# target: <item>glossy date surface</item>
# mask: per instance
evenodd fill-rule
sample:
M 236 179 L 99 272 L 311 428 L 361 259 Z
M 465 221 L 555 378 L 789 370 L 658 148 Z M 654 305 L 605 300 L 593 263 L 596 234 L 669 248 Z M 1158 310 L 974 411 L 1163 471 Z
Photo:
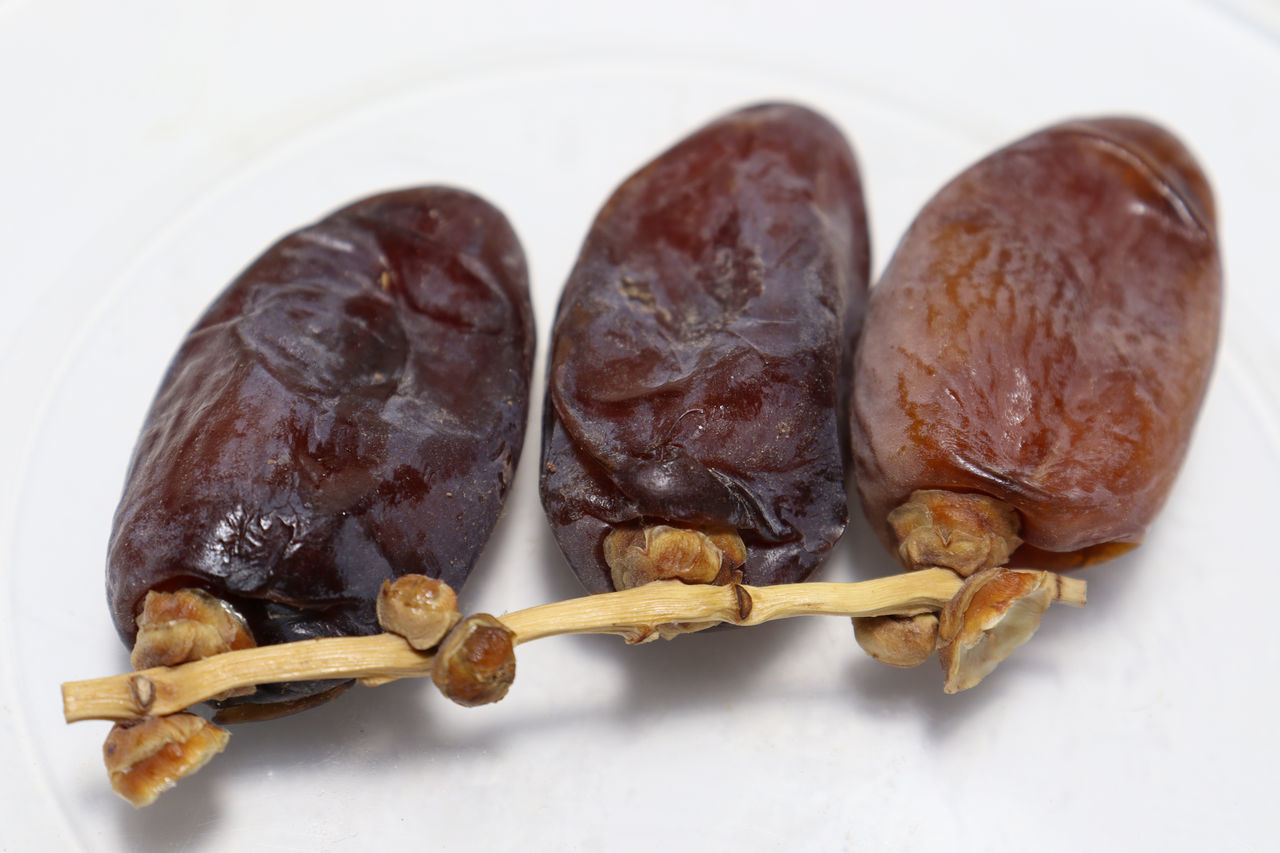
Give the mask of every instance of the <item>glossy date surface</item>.
M 609 199 L 592 226 L 560 302 L 550 350 L 541 479 L 542 497 L 558 543 L 587 589 L 599 592 L 613 588 L 601 545 L 609 531 L 651 523 L 738 531 L 746 546 L 745 579 L 752 584 L 800 580 L 809 574 L 845 528 L 847 455 L 843 439 L 849 356 L 863 313 L 870 257 L 860 175 L 847 141 L 827 119 L 796 105 L 763 105 L 731 114 L 699 130 L 632 176 Z
M 1131 119 L 1097 119 L 1053 126 L 999 151 L 964 172 L 929 202 L 906 234 L 873 294 L 856 361 L 852 429 L 857 481 L 867 516 L 887 545 L 897 547 L 885 518 L 917 489 L 981 493 L 1012 505 L 1021 517 L 1023 545 L 1011 563 L 1059 568 L 1103 558 L 1138 543 L 1166 497 L 1186 451 L 1212 368 L 1218 336 L 1222 289 L 1213 199 L 1205 176 L 1178 139 L 1154 125 Z
M 496 521 L 519 456 L 525 426 L 534 334 L 523 253 L 506 219 L 488 203 L 463 191 L 436 187 L 391 192 L 360 201 L 286 237 L 266 251 L 217 298 L 182 343 L 145 420 L 114 522 L 108 561 L 108 594 L 117 629 L 131 644 L 142 598 L 148 590 L 203 588 L 239 610 L 259 645 L 325 636 L 378 632 L 374 603 L 382 580 L 417 571 L 460 588 Z

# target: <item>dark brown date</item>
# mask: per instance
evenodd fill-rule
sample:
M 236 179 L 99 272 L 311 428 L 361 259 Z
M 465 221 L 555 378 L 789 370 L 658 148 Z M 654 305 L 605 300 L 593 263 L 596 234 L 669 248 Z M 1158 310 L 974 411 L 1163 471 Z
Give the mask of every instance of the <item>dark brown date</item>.
M 542 499 L 560 546 L 587 590 L 599 592 L 653 578 L 627 561 L 630 553 L 651 564 L 660 548 L 670 564 L 664 577 L 709 581 L 740 562 L 746 581 L 758 584 L 800 580 L 808 576 L 840 536 L 847 520 L 844 427 L 850 354 L 864 307 L 870 254 L 861 185 L 853 153 L 839 131 L 823 117 L 795 105 L 764 105 L 730 114 L 688 137 L 627 180 L 609 199 L 592 226 L 560 302 L 550 350 L 541 479 Z M 620 554 L 625 569 L 605 559 Z
M 114 521 L 108 561 L 108 596 L 116 625 L 125 642 L 134 643 L 137 618 L 147 591 L 203 589 L 238 611 L 258 645 L 379 631 L 374 605 L 383 580 L 420 572 L 460 588 L 497 520 L 520 453 L 526 420 L 534 333 L 524 257 L 514 232 L 499 211 L 474 195 L 443 187 L 390 192 L 361 201 L 286 237 L 266 251 L 217 298 L 182 343 L 146 418 Z M 307 683 L 260 690 L 247 701 L 272 702 L 311 694 L 331 685 Z
M 961 174 L 929 202 L 904 237 L 873 295 L 856 360 L 852 435 L 857 479 L 867 517 L 885 542 L 905 559 L 943 564 L 954 532 L 986 536 L 979 528 L 1011 525 L 1012 565 L 1064 569 L 1114 556 L 1139 542 L 1168 494 L 1184 457 L 1211 371 L 1219 332 L 1221 281 L 1213 201 L 1207 180 L 1186 149 L 1166 131 L 1139 120 L 1110 118 L 1055 125 L 997 152 Z M 912 534 L 921 525 L 937 524 L 942 536 Z M 974 543 L 965 538 L 961 557 L 971 559 Z M 999 565 L 1007 549 L 986 562 Z

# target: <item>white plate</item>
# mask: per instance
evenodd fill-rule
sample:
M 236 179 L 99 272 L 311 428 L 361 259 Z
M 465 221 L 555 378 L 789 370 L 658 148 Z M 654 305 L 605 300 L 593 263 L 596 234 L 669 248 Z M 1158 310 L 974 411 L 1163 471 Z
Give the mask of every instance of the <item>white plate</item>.
M 395 26 L 395 5 L 372 4 L 369 19 L 302 24 L 283 13 L 242 30 L 236 17 L 203 8 L 167 21 L 85 22 L 46 59 L 0 58 L 0 73 L 29 60 L 55 77 L 54 91 L 97 91 L 98 101 L 65 107 L 106 122 L 91 131 L 122 163 L 123 175 L 75 165 L 60 134 L 75 121 L 34 108 L 46 79 L 19 97 L 36 135 L 0 151 L 30 158 L 13 196 L 36 208 L 0 207 L 13 270 L 3 389 L 18 398 L 4 461 L 11 488 L 0 578 L 3 751 L 10 769 L 0 839 L 21 850 L 54 843 L 91 850 L 358 849 L 382 845 L 501 849 L 826 848 L 1079 849 L 1087 845 L 1243 848 L 1263 844 L 1280 745 L 1272 727 L 1277 646 L 1263 594 L 1275 563 L 1263 539 L 1271 518 L 1264 488 L 1280 480 L 1280 401 L 1272 240 L 1280 55 L 1261 25 L 1193 2 L 1050 17 L 1013 7 L 994 17 L 936 9 L 870 14 L 797 5 L 781 24 L 748 10 L 732 32 L 711 36 L 715 8 L 664 6 L 633 20 L 561 5 L 555 26 L 438 11 L 460 43 L 438 59 Z M 1219 192 L 1229 296 L 1224 348 L 1190 459 L 1150 539 L 1136 554 L 1089 571 L 1090 606 L 1051 611 L 1040 634 L 975 691 L 943 697 L 935 664 L 906 672 L 880 668 L 860 655 L 846 620 L 808 619 L 631 648 L 612 638 L 556 638 L 521 648 L 519 680 L 504 703 L 472 711 L 451 706 L 424 682 L 354 690 L 328 706 L 282 721 L 235 728 L 227 752 L 150 808 L 136 812 L 110 794 L 99 754 L 106 723 L 62 724 L 58 683 L 127 669 L 106 611 L 101 568 L 110 519 L 136 432 L 163 368 L 191 321 L 237 270 L 281 234 L 359 196 L 387 187 L 444 181 L 482 193 L 510 216 L 530 258 L 540 342 L 534 410 L 540 406 L 545 338 L 560 287 L 597 206 L 624 176 L 684 133 L 727 109 L 768 97 L 798 98 L 828 113 L 852 137 L 865 173 L 877 269 L 920 204 L 955 171 L 1015 135 L 1066 115 L 1126 109 L 1166 121 L 1202 156 Z M 532 468 L 540 439 L 535 415 L 507 514 L 464 594 L 465 609 L 500 612 L 578 594 L 542 520 Z M 857 520 L 822 577 L 842 580 L 888 573 L 894 568 Z M 16 3 L 0 16 L 29 38 L 53 35 L 55 15 Z M 349 48 L 347 70 L 323 67 L 291 37 Z M 111 65 L 104 44 L 131 23 L 140 27 Z M 135 106 L 115 89 L 145 80 Z M 407 10 L 413 27 L 425 28 L 431 15 Z M 84 66 L 55 61 L 82 49 Z M 301 106 L 278 93 L 296 85 Z M 58 231 L 59 212 L 79 228 Z

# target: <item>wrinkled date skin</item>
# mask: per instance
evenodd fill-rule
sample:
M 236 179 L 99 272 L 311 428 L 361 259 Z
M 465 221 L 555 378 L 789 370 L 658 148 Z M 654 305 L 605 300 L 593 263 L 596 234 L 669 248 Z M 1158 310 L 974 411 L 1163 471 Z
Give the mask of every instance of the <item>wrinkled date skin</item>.
M 856 361 L 853 437 L 857 479 L 866 514 L 888 546 L 897 547 L 885 517 L 917 488 L 987 494 L 1018 509 L 1024 543 L 1011 559 L 1013 565 L 1062 569 L 1107 558 L 1137 544 L 1166 498 L 1189 443 L 1216 353 L 1222 288 L 1213 199 L 1205 177 L 1186 149 L 1164 130 L 1136 119 L 1100 119 L 1053 126 L 1001 150 L 964 172 L 929 202 L 907 233 L 873 294 Z
M 847 520 L 844 426 L 849 355 L 865 306 L 869 252 L 860 178 L 850 146 L 832 123 L 805 108 L 766 104 L 726 116 L 687 138 L 627 180 L 608 201 L 591 228 L 558 308 L 549 362 L 541 482 L 542 499 L 560 547 L 588 591 L 613 589 L 601 544 L 609 530 L 642 522 L 735 527 L 746 545 L 745 581 L 760 584 L 804 579 L 839 537 Z
M 382 580 L 417 571 L 460 587 L 495 524 L 521 450 L 535 337 L 523 252 L 502 213 L 477 197 L 449 188 L 421 188 L 383 194 L 355 203 L 273 245 L 219 296 L 182 343 L 145 421 L 114 522 L 108 561 L 108 592 L 116 627 L 129 644 L 145 592 L 197 586 L 232 604 L 245 618 L 258 645 L 379 631 L 374 604 Z M 261 688 L 249 701 L 271 701 L 313 693 L 327 685 L 308 683 Z

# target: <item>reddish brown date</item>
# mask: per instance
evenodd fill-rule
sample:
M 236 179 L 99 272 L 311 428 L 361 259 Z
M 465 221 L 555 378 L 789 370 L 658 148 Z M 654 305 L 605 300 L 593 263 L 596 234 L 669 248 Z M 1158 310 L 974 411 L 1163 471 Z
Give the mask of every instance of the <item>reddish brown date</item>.
M 1167 496 L 1186 451 L 1211 371 L 1219 332 L 1221 279 L 1212 196 L 1205 177 L 1186 149 L 1172 135 L 1148 123 L 1127 119 L 1101 119 L 1054 126 L 998 151 L 961 174 L 930 201 L 910 228 L 874 291 L 856 361 L 852 435 L 858 485 L 869 520 L 892 549 L 924 513 L 962 530 L 967 524 L 952 517 L 978 510 L 932 494 L 891 520 L 891 513 L 919 489 L 982 495 L 995 499 L 980 524 L 999 524 L 1002 505 L 1015 509 L 1012 565 L 1063 568 L 1104 559 L 1138 543 Z
M 608 546 L 614 553 L 646 547 L 642 529 L 653 533 L 649 554 L 662 547 L 676 566 L 668 576 L 693 579 L 706 567 L 705 581 L 716 575 L 720 552 L 754 584 L 793 581 L 807 577 L 841 534 L 846 521 L 844 424 L 850 350 L 862 318 L 868 274 L 868 239 L 860 179 L 853 153 L 839 131 L 819 114 L 791 105 L 763 105 L 726 116 L 687 138 L 627 180 L 608 201 L 591 228 L 558 309 L 550 353 L 541 478 L 542 499 L 561 549 L 588 590 L 612 590 L 617 575 L 605 561 L 606 539 L 613 531 L 625 535 Z M 668 527 L 707 533 L 695 543 L 673 535 Z
M 459 190 L 423 187 L 362 200 L 284 238 L 259 258 L 220 295 L 190 332 L 170 367 L 144 424 L 114 523 L 108 562 L 108 593 L 120 636 L 132 644 L 143 597 L 150 590 L 203 589 L 237 609 L 259 645 L 326 636 L 377 633 L 375 603 L 382 580 L 416 571 L 460 587 L 496 522 L 519 456 L 525 426 L 534 332 L 523 253 L 507 220 L 487 202 Z M 306 683 L 259 690 L 249 701 L 270 702 L 313 693 L 327 685 Z

